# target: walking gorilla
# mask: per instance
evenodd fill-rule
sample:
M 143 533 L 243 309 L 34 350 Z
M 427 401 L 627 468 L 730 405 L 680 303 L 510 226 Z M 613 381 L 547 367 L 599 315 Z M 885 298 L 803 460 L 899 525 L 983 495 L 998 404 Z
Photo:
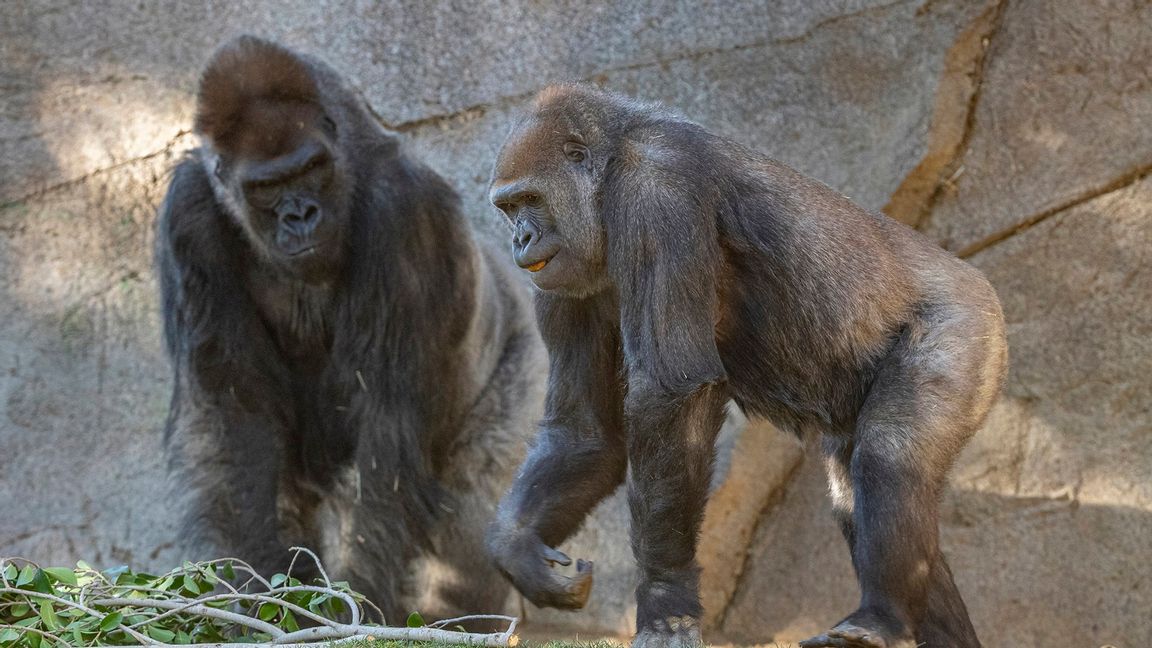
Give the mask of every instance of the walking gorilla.
M 490 199 L 514 224 L 514 257 L 538 285 L 537 316 L 550 355 L 551 375 L 539 437 L 489 531 L 488 546 L 497 564 L 526 597 L 538 604 L 577 609 L 588 599 L 593 567 L 581 560 L 570 578 L 549 568 L 571 560 L 554 548 L 574 532 L 590 508 L 628 476 L 633 551 L 640 567 L 636 647 L 698 644 L 700 609 L 695 551 L 724 404 L 731 397 L 742 409 L 800 433 L 821 432 L 834 504 L 862 590 L 860 607 L 829 631 L 801 645 L 865 648 L 980 645 L 938 544 L 938 499 L 954 457 L 982 422 L 999 389 L 1007 358 L 998 297 L 980 273 L 901 224 L 859 207 L 824 185 L 716 135 L 663 108 L 583 86 L 554 86 L 540 92 L 527 116 L 512 129 L 495 166 Z
M 175 384 L 165 433 L 176 485 L 192 495 L 181 538 L 187 552 L 201 558 L 238 555 L 266 573 L 287 568 L 291 542 L 318 548 L 330 568 L 379 605 L 391 620 L 415 606 L 436 616 L 499 609 L 509 593 L 484 554 L 483 534 L 539 413 L 546 365 L 524 289 L 489 249 L 474 243 L 453 191 L 440 176 L 405 154 L 397 139 L 380 128 L 361 99 L 325 63 L 250 36 L 224 44 L 211 58 L 200 81 L 195 126 L 203 144 L 177 166 L 158 220 L 156 243 L 167 349 L 174 366 Z

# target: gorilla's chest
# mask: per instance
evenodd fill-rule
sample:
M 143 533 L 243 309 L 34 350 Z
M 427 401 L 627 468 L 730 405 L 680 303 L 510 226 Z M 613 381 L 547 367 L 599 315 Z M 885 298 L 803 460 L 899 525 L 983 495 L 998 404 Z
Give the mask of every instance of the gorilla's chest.
M 255 287 L 253 297 L 261 316 L 272 338 L 289 366 L 303 371 L 320 370 L 326 365 L 331 351 L 335 314 L 331 284 L 310 284 L 296 280 L 265 277 L 263 281 Z

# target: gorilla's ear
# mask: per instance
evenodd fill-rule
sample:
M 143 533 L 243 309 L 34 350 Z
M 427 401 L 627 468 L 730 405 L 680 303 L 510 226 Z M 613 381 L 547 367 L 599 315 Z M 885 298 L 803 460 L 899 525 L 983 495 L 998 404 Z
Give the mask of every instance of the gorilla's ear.
M 651 390 L 673 397 L 689 393 L 702 385 L 723 382 L 727 377 L 716 346 L 715 329 L 719 307 L 717 290 L 720 255 L 715 216 L 702 208 L 698 185 L 672 168 L 658 168 L 644 160 L 613 172 L 604 195 L 608 266 L 619 292 L 622 338 L 631 391 L 638 389 Z
M 228 141 L 244 118 L 245 110 L 262 102 L 287 103 L 294 102 L 319 103 L 319 91 L 306 63 L 290 50 L 254 36 L 244 35 L 223 44 L 211 57 L 200 79 L 194 127 L 195 132 L 216 142 Z

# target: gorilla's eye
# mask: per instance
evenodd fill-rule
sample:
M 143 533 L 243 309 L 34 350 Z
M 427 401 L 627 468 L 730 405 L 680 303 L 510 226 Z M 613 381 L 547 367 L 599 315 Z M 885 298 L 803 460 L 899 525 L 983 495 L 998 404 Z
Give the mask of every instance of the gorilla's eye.
M 578 142 L 573 142 L 572 141 L 565 143 L 564 150 L 566 157 L 571 161 L 577 163 L 584 163 L 588 157 L 588 150 L 584 145 Z
M 280 184 L 272 181 L 261 181 L 246 184 L 245 189 L 248 201 L 255 206 L 263 208 L 268 208 L 275 204 L 279 198 L 281 189 Z
M 301 170 L 302 173 L 307 173 L 317 169 L 325 165 L 330 161 L 327 155 L 318 155 L 309 160 L 305 166 Z

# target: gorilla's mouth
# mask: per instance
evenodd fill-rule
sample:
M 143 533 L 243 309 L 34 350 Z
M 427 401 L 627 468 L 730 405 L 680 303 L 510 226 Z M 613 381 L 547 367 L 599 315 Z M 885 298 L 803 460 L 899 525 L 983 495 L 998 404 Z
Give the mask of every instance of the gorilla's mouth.
M 535 274 L 540 271 L 556 257 L 555 253 L 551 255 L 529 263 L 526 263 L 522 261 L 518 261 L 518 265 L 523 269 Z
M 307 255 L 314 254 L 318 245 L 308 245 L 299 249 L 289 252 L 288 251 L 288 256 L 294 258 Z

